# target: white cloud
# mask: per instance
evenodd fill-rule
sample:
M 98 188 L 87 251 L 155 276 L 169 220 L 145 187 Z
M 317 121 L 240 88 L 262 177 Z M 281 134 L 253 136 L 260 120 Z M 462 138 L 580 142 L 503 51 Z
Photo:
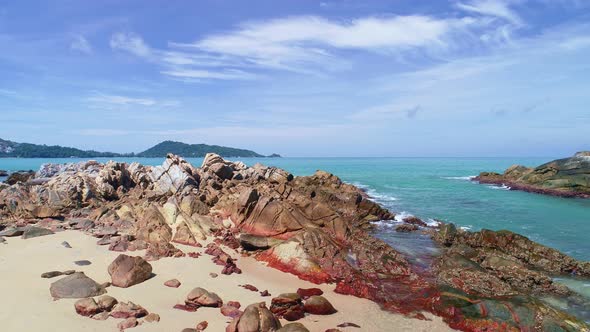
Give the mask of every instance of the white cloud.
M 78 35 L 73 38 L 73 40 L 70 45 L 70 49 L 73 50 L 86 54 L 91 54 L 93 51 L 93 49 L 89 42 L 85 37 L 81 35 Z
M 88 101 L 95 103 L 117 105 L 123 106 L 128 105 L 151 106 L 155 105 L 156 101 L 152 99 L 146 98 L 136 98 L 124 96 L 116 95 L 111 95 L 99 94 L 92 97 L 87 98 L 87 102 Z
M 151 54 L 151 50 L 149 46 L 145 43 L 141 37 L 133 33 L 123 33 L 119 32 L 112 35 L 110 42 L 111 49 L 123 50 L 131 53 L 137 56 L 142 57 L 149 57 Z
M 468 3 L 457 3 L 456 6 L 462 10 L 479 14 L 486 16 L 492 16 L 496 17 L 501 18 L 515 25 L 519 26 L 523 25 L 523 21 L 519 15 L 514 11 L 510 8 L 510 4 L 514 2 L 509 0 L 473 0 Z
M 163 71 L 161 73 L 169 76 L 181 78 L 200 79 L 209 79 L 232 80 L 244 80 L 257 78 L 258 76 L 250 73 L 239 70 L 212 71 L 207 70 L 185 69 L 181 69 L 177 70 Z

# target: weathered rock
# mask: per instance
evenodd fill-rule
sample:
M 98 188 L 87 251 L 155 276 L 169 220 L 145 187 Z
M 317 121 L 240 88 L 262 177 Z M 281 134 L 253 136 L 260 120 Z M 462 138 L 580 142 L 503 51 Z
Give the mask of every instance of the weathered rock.
M 0 236 L 7 237 L 12 237 L 21 236 L 24 232 L 22 228 L 10 227 L 0 232 Z
M 144 317 L 144 319 L 145 321 L 150 323 L 155 322 L 159 322 L 160 320 L 160 316 L 158 314 L 154 313 L 151 313 Z
M 329 301 L 322 296 L 312 296 L 305 301 L 304 308 L 305 312 L 312 314 L 319 315 L 328 315 L 332 314 L 336 312 L 336 310 Z
M 395 230 L 397 231 L 395 232 L 400 232 L 407 233 L 416 231 L 420 228 L 417 225 L 413 224 L 402 224 L 397 226 L 396 226 Z
M 109 265 L 108 270 L 112 280 L 112 285 L 119 287 L 126 288 L 142 282 L 150 278 L 152 273 L 152 266 L 141 257 L 134 257 L 123 254 L 121 254 Z
M 165 282 L 164 285 L 168 287 L 177 288 L 181 285 L 180 281 L 179 281 L 176 279 L 172 279 Z
M 103 311 L 111 311 L 113 308 L 118 302 L 115 298 L 108 295 L 103 295 L 97 299 L 97 304 L 99 308 Z
M 20 172 L 15 172 L 11 173 L 5 181 L 6 184 L 13 185 L 19 183 L 24 183 L 26 182 L 35 176 L 35 172 L 31 171 L 18 171 Z
M 42 274 L 41 273 L 41 278 L 52 278 L 63 275 L 64 273 L 60 271 L 49 271 L 51 272 L 46 272 Z
M 300 295 L 296 293 L 285 293 L 278 296 L 272 299 L 271 302 L 270 311 L 278 317 L 283 318 L 289 321 L 294 321 L 300 319 L 304 317 L 304 308 L 302 300 Z
M 90 261 L 86 260 L 77 260 L 79 261 L 74 261 L 74 264 L 80 266 L 87 266 L 93 264 Z
M 82 272 L 78 272 L 65 277 L 51 284 L 50 289 L 51 296 L 55 299 L 66 298 L 83 298 L 92 297 L 104 294 L 106 291 L 98 284 L 93 280 L 88 277 Z
M 308 288 L 306 289 L 302 288 L 298 288 L 297 290 L 297 294 L 299 294 L 302 299 L 306 299 L 312 296 L 319 296 L 323 295 L 323 291 L 321 289 L 317 288 Z
M 216 294 L 199 287 L 192 289 L 187 296 L 185 303 L 188 305 L 190 305 L 198 307 L 202 306 L 209 307 L 220 307 L 223 303 L 222 299 Z
M 125 318 L 125 319 L 133 317 L 136 318 L 140 318 L 148 315 L 147 310 L 140 306 L 130 301 L 128 302 L 120 302 L 115 305 L 110 312 L 110 316 L 114 318 Z
M 248 306 L 240 316 L 234 319 L 226 329 L 226 332 L 270 332 L 275 331 L 282 327 L 280 322 L 266 307 L 264 303 L 257 303 Z
M 60 244 L 65 248 L 72 248 L 70 244 L 66 241 L 64 241 Z
M 299 323 L 290 323 L 277 330 L 277 332 L 310 332 L 303 324 Z
M 136 318 L 135 317 L 131 317 L 124 320 L 117 324 L 117 328 L 118 327 L 120 331 L 124 331 L 123 330 L 136 327 L 138 324 L 138 322 Z
M 22 235 L 22 238 L 25 239 L 33 238 L 48 235 L 54 234 L 54 232 L 48 229 L 33 226 L 29 226 L 27 227 L 26 227 Z
M 198 323 L 196 327 L 196 331 L 199 332 L 201 332 L 208 328 L 208 323 L 207 321 L 203 321 L 199 323 Z
M 83 316 L 91 316 L 96 314 L 101 311 L 101 309 L 93 298 L 85 298 L 79 300 L 75 302 L 74 306 L 77 313 Z

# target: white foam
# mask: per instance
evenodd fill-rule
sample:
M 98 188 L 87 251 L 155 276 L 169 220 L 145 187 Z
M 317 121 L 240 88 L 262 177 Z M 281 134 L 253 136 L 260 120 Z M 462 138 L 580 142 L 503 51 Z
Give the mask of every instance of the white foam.
M 512 188 L 508 186 L 507 186 L 503 184 L 501 186 L 495 185 L 488 185 L 487 187 L 492 189 L 499 190 L 509 190 Z
M 407 218 L 413 217 L 415 216 L 405 211 L 403 211 L 395 215 L 394 219 L 398 222 L 403 222 L 403 220 Z
M 459 228 L 465 231 L 468 231 L 472 229 L 472 226 L 460 226 Z
M 436 227 L 440 226 L 441 223 L 438 221 L 431 218 L 429 218 L 426 220 L 426 224 L 431 227 Z
M 454 180 L 458 180 L 469 181 L 475 178 L 477 176 L 453 176 L 449 177 L 441 177 L 444 179 Z

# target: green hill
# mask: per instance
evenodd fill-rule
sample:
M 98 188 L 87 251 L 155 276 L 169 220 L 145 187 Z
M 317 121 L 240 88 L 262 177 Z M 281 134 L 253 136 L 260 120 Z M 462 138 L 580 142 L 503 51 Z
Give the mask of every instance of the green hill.
M 137 156 L 142 157 L 165 157 L 167 153 L 171 153 L 185 157 L 203 157 L 210 152 L 218 154 L 223 157 L 266 157 L 250 150 L 227 147 L 215 145 L 199 144 L 188 144 L 180 142 L 170 141 L 164 141 L 145 151 L 138 153 Z
M 162 142 L 147 150 L 137 154 L 131 153 L 126 154 L 107 152 L 100 152 L 92 150 L 82 150 L 68 147 L 41 145 L 26 143 L 17 143 L 12 141 L 0 139 L 0 158 L 5 157 L 28 158 L 71 158 L 69 157 L 84 158 L 113 157 L 153 157 L 157 158 L 164 157 L 169 153 L 177 154 L 183 157 L 203 157 L 210 152 L 216 153 L 224 157 L 266 157 L 250 150 L 233 148 L 215 145 L 197 144 L 188 144 L 180 142 L 168 141 Z M 273 154 L 267 157 L 281 157 L 277 154 Z

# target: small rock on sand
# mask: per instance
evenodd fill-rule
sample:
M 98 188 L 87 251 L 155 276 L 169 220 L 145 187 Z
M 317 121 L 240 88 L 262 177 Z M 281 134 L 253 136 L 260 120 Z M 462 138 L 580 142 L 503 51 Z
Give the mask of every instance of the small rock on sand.
M 74 265 L 75 264 L 79 266 L 85 266 L 93 264 L 90 261 L 86 260 L 77 260 L 79 261 L 74 261 Z
M 65 241 L 61 243 L 62 246 L 66 248 L 72 248 L 70 244 L 66 241 Z
M 51 272 L 46 272 L 41 274 L 41 278 L 53 278 L 58 276 L 63 275 L 63 272 L 59 271 L 49 271 Z
M 336 310 L 328 300 L 322 296 L 312 296 L 305 302 L 304 306 L 305 312 L 312 314 L 319 315 L 328 315 L 332 314 L 336 312 Z
M 181 285 L 180 281 L 179 281 L 176 279 L 172 279 L 165 282 L 164 285 L 168 287 L 177 288 Z
M 54 232 L 48 229 L 43 228 L 39 227 L 31 226 L 25 229 L 22 235 L 22 238 L 25 239 L 33 238 L 48 235 L 54 234 Z
M 145 316 L 144 320 L 151 323 L 154 322 L 159 322 L 160 320 L 160 316 L 158 314 L 154 313 L 151 313 L 146 316 Z
M 208 322 L 207 321 L 203 321 L 199 323 L 196 327 L 196 331 L 201 332 L 205 330 L 208 326 Z
M 126 319 L 125 320 L 120 322 L 117 326 L 122 332 L 123 330 L 135 327 L 138 325 L 138 322 L 136 318 L 132 317 Z

